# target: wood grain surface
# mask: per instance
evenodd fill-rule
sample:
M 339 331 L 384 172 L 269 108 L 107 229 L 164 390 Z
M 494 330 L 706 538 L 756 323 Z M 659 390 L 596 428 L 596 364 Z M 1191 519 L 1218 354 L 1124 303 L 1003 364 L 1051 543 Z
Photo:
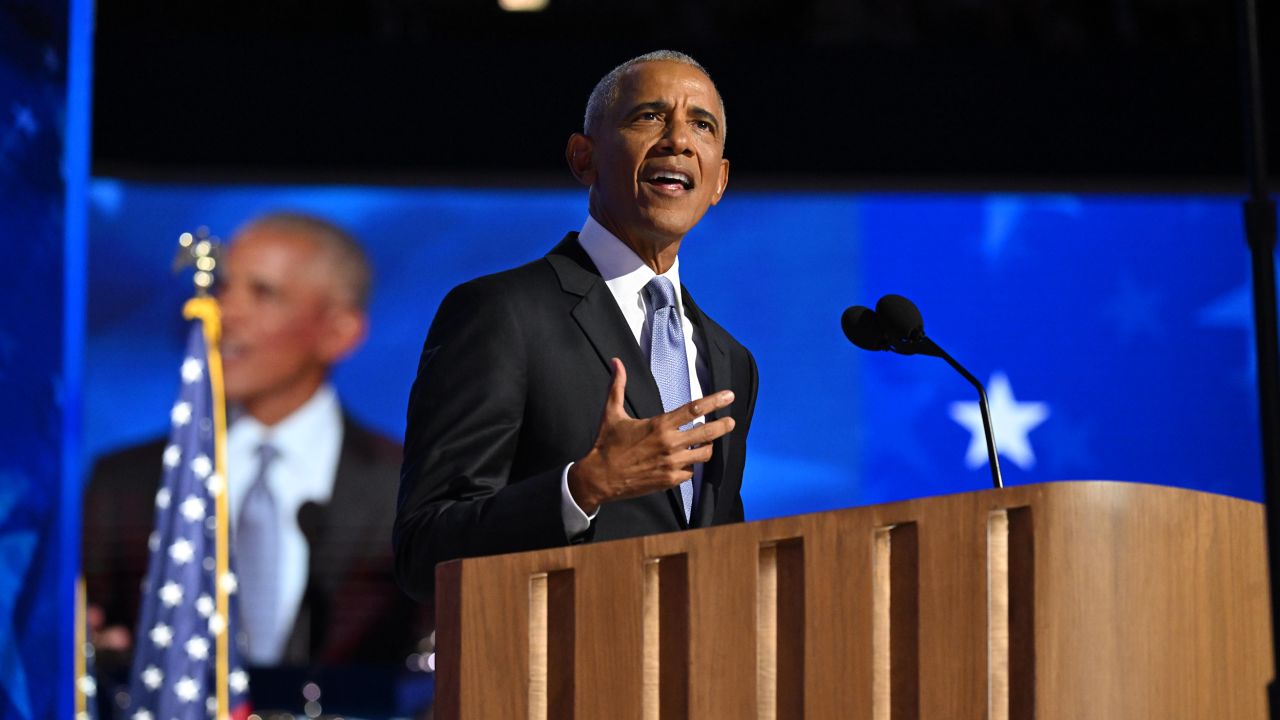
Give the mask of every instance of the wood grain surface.
M 1272 673 L 1262 506 L 1227 497 L 1159 486 L 1092 481 L 1051 483 L 953 495 L 605 543 L 444 563 L 437 570 L 437 718 L 618 718 L 623 720 L 757 718 L 1130 720 L 1136 718 L 1261 720 L 1266 716 L 1265 687 Z

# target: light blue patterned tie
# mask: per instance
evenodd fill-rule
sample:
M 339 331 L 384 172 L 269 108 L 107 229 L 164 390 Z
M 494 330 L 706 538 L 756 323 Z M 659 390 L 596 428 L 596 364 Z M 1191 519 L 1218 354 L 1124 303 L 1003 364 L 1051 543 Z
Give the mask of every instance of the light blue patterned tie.
M 239 512 L 235 543 L 241 616 L 247 641 L 246 656 L 252 662 L 260 664 L 269 658 L 270 649 L 267 645 L 272 637 L 279 601 L 278 578 L 279 574 L 280 532 L 277 504 L 267 480 L 271 464 L 279 456 L 279 450 L 265 443 L 258 448 L 260 463 L 257 475 L 247 490 Z
M 651 333 L 650 348 L 650 365 L 653 376 L 657 384 L 665 411 L 669 412 L 690 402 L 690 382 L 687 356 L 680 315 L 675 304 L 675 292 L 672 282 L 664 276 L 655 276 L 644 288 L 648 303 Z M 686 480 L 679 487 L 686 520 L 691 518 L 694 496 L 693 480 Z M 691 422 L 682 426 L 680 430 L 687 430 L 695 424 Z

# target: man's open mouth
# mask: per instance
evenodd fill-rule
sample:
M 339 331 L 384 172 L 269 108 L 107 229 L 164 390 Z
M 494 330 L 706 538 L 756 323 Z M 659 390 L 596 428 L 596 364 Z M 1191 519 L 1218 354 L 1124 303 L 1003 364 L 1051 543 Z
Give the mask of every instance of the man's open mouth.
M 688 190 L 693 188 L 694 184 L 692 178 L 686 174 L 678 171 L 662 170 L 650 172 L 643 180 L 652 185 L 670 189 L 678 189 Z

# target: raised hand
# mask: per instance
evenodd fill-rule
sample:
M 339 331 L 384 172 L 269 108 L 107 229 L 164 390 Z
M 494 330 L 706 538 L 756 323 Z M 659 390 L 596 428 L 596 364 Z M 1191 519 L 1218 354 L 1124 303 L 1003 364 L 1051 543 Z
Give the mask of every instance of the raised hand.
M 596 440 L 590 452 L 570 468 L 568 479 L 570 492 L 580 508 L 588 514 L 594 513 L 600 504 L 671 488 L 692 477 L 692 464 L 708 462 L 712 455 L 712 442 L 733 430 L 735 422 L 730 416 L 700 424 L 686 431 L 679 428 L 734 402 L 734 393 L 726 390 L 707 395 L 669 412 L 648 419 L 634 419 L 627 414 L 624 406 L 626 379 L 625 367 L 619 359 L 612 358 L 613 377 Z

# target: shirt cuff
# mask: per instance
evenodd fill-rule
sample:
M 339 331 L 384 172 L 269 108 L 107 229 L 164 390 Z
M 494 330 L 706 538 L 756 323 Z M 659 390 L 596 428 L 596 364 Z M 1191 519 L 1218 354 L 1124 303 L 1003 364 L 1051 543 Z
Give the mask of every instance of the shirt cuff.
M 588 515 L 581 509 L 571 495 L 568 485 L 568 472 L 574 463 L 570 462 L 563 470 L 561 476 L 561 514 L 566 538 L 571 539 L 587 531 L 598 513 L 598 507 L 595 513 Z

